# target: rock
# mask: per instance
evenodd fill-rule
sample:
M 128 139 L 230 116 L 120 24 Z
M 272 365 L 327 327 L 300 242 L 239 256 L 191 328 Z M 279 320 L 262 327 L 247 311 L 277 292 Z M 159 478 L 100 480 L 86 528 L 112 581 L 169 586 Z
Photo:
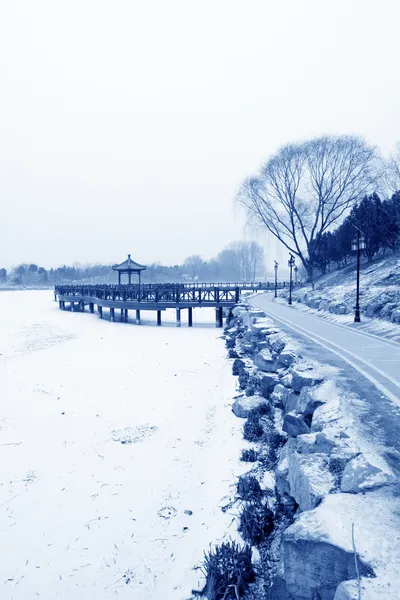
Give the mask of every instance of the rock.
M 354 579 L 356 574 L 353 552 L 324 540 L 321 529 L 308 530 L 304 525 L 304 517 L 314 516 L 315 511 L 302 513 L 297 521 L 288 528 L 284 534 L 283 553 L 285 579 L 289 596 L 298 600 L 309 600 L 317 598 L 321 600 L 332 600 L 339 584 L 344 581 Z M 361 577 L 371 573 L 371 568 L 359 559 L 358 567 Z
M 303 411 L 304 416 L 312 416 L 318 407 L 326 403 L 326 399 L 320 389 L 323 386 L 319 386 L 311 388 L 307 386 L 304 386 L 301 391 L 306 390 L 308 401 L 306 406 Z
M 234 317 L 238 317 L 242 316 L 247 313 L 247 311 L 246 307 L 242 306 L 237 306 L 232 309 L 232 314 Z
M 282 430 L 296 438 L 299 435 L 305 434 L 310 432 L 310 429 L 303 419 L 302 416 L 293 412 L 285 414 Z
M 293 392 L 289 392 L 284 399 L 284 407 L 286 412 L 290 412 L 294 411 L 296 413 L 303 413 L 308 405 L 309 399 L 309 393 L 310 387 L 306 386 L 301 389 L 300 395 Z
M 282 335 L 278 334 L 273 334 L 268 337 L 268 344 L 271 351 L 276 353 L 279 354 L 282 352 L 286 345 L 285 341 L 282 339 Z
M 343 315 L 347 313 L 347 310 L 346 305 L 342 304 L 340 304 L 335 307 L 335 313 L 339 315 Z
M 235 376 L 240 375 L 241 373 L 245 371 L 245 365 L 244 361 L 238 358 L 234 360 L 232 367 L 232 374 Z
M 370 303 L 367 307 L 365 311 L 365 313 L 368 317 L 372 317 L 378 313 L 379 313 L 382 308 L 382 304 L 378 301 L 375 301 Z
M 251 343 L 247 342 L 249 343 L 244 343 L 242 346 L 243 351 L 248 354 L 252 354 L 254 351 L 254 349 L 252 343 Z
M 358 493 L 363 491 L 370 490 L 395 483 L 397 478 L 386 463 L 381 457 L 367 453 L 358 455 L 348 462 L 344 469 L 341 481 L 341 489 L 343 492 Z
M 292 384 L 292 375 L 291 373 L 287 373 L 282 377 L 281 377 L 280 381 L 283 386 L 287 388 L 291 388 Z M 279 364 L 279 360 L 278 358 L 278 362 Z
M 335 446 L 335 442 L 334 439 L 329 438 L 327 434 L 323 432 L 314 433 L 306 434 L 301 435 L 296 438 L 296 451 L 301 454 L 308 454 L 321 453 L 329 455 Z
M 273 374 L 262 374 L 262 376 L 258 379 L 260 388 L 261 395 L 265 398 L 269 398 L 270 395 L 273 391 L 275 387 L 279 382 L 277 375 Z
M 238 380 L 240 390 L 241 389 L 245 389 L 247 386 L 249 378 L 249 373 L 246 371 L 242 371 L 239 375 Z
M 275 476 L 276 486 L 278 491 L 280 495 L 290 495 L 290 486 L 288 480 L 288 473 L 289 469 L 288 464 L 288 458 L 286 453 L 282 453 L 280 460 L 275 471 Z
M 300 369 L 292 369 L 292 377 L 293 375 L 292 384 L 293 391 L 300 393 L 302 387 L 306 386 L 310 387 L 322 382 L 324 378 L 320 373 L 313 369 L 302 370 Z
M 264 349 L 257 353 L 254 358 L 254 363 L 260 370 L 268 372 L 276 372 L 276 362 L 271 353 L 268 349 Z
M 290 391 L 283 386 L 284 385 L 279 384 L 274 387 L 274 389 L 272 393 L 271 392 L 270 398 L 271 402 L 276 406 L 284 406 L 284 404 L 286 397 L 289 392 Z
M 400 309 L 397 309 L 393 311 L 391 315 L 391 321 L 395 323 L 400 323 Z
M 250 324 L 250 329 L 253 335 L 259 336 L 263 336 L 266 334 L 262 332 L 264 332 L 269 323 L 269 320 L 265 319 L 257 319 L 256 321 Z
M 268 342 L 264 340 L 259 340 L 261 341 L 257 341 L 256 348 L 257 351 L 262 351 L 260 350 L 268 349 Z
M 268 406 L 267 401 L 263 397 L 256 395 L 250 396 L 244 396 L 236 398 L 232 406 L 232 410 L 235 415 L 240 418 L 247 418 L 252 409 L 258 408 L 262 406 Z
M 295 362 L 296 358 L 296 356 L 294 352 L 289 350 L 285 350 L 279 355 L 278 360 L 278 365 L 282 367 L 289 367 Z
M 320 502 L 334 487 L 334 481 L 329 469 L 329 461 L 326 454 L 301 454 L 288 451 L 288 481 L 290 488 L 290 494 L 296 501 L 302 511 L 310 510 L 316 507 Z

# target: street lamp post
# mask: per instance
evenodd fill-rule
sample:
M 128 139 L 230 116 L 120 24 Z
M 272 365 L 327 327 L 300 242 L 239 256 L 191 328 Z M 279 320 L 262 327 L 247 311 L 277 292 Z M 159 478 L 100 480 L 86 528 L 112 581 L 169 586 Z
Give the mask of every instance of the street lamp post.
M 279 263 L 275 260 L 274 260 L 275 282 L 275 292 L 274 297 L 277 298 L 278 279 L 278 267 Z
M 298 282 L 298 267 L 297 264 L 294 268 L 294 282 L 296 286 Z
M 357 251 L 357 273 L 356 296 L 356 300 L 355 311 L 354 322 L 361 322 L 360 315 L 359 292 L 360 276 L 360 262 L 361 250 L 365 249 L 366 245 L 365 242 L 365 238 L 363 233 L 358 227 L 354 225 L 357 230 L 357 237 L 352 240 L 351 247 L 353 251 Z
M 289 297 L 288 304 L 291 305 L 292 303 L 292 272 L 293 268 L 295 265 L 295 257 L 290 253 L 289 252 L 290 257 L 288 261 L 288 265 L 290 269 L 289 291 Z

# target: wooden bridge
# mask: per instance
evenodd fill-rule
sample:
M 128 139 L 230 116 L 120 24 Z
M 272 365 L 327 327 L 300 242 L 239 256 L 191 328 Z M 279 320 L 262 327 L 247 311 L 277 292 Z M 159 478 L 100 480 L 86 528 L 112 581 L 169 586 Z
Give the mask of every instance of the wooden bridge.
M 216 327 L 223 327 L 223 309 L 233 308 L 239 301 L 241 291 L 246 290 L 254 291 L 274 289 L 274 284 L 270 282 L 199 283 L 158 284 L 78 285 L 55 285 L 54 294 L 55 300 L 59 302 L 60 309 L 65 310 L 68 304 L 71 311 L 84 311 L 87 305 L 92 314 L 96 304 L 98 316 L 103 319 L 103 308 L 109 309 L 110 321 L 116 321 L 115 310 L 120 310 L 120 321 L 128 321 L 128 310 L 136 310 L 136 323 L 140 325 L 140 310 L 157 311 L 157 325 L 161 325 L 161 319 L 162 311 L 168 308 L 175 308 L 177 327 L 181 326 L 181 310 L 188 309 L 188 324 L 191 328 L 193 321 L 193 307 L 212 307 L 216 309 Z M 283 288 L 287 286 L 286 282 L 280 282 L 277 287 Z

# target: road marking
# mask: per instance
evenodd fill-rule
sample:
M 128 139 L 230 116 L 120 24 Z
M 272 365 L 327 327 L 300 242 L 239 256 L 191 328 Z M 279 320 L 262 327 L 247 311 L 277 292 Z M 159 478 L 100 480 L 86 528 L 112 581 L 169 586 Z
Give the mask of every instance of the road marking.
M 351 356 L 371 369 L 388 381 L 392 383 L 395 387 L 400 389 L 400 383 L 379 369 L 353 353 L 316 334 L 311 333 L 283 318 L 270 313 L 270 316 L 285 325 L 324 347 L 337 355 L 344 360 L 369 380 L 382 392 L 393 401 L 396 405 L 400 407 L 400 398 L 394 394 L 381 383 L 372 375 L 363 369 L 356 363 L 349 358 L 343 355 L 343 353 Z M 261 308 L 267 312 L 269 310 L 262 307 L 259 308 Z

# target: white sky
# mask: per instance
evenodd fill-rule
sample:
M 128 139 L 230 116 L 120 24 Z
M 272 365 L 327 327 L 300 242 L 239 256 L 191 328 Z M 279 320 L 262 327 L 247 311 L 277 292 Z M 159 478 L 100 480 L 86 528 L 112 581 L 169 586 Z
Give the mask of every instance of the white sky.
M 325 133 L 359 133 L 388 153 L 400 135 L 400 91 L 398 26 L 400 19 L 399 0 L 126 0 L 67 0 L 3 0 L 0 7 L 0 205 L 0 267 L 30 261 L 46 266 L 75 262 L 121 262 L 129 251 L 137 262 L 173 264 L 196 252 L 211 258 L 228 242 L 243 236 L 243 218 L 235 212 L 233 199 L 239 183 L 284 142 Z M 268 260 L 283 259 L 273 243 Z

